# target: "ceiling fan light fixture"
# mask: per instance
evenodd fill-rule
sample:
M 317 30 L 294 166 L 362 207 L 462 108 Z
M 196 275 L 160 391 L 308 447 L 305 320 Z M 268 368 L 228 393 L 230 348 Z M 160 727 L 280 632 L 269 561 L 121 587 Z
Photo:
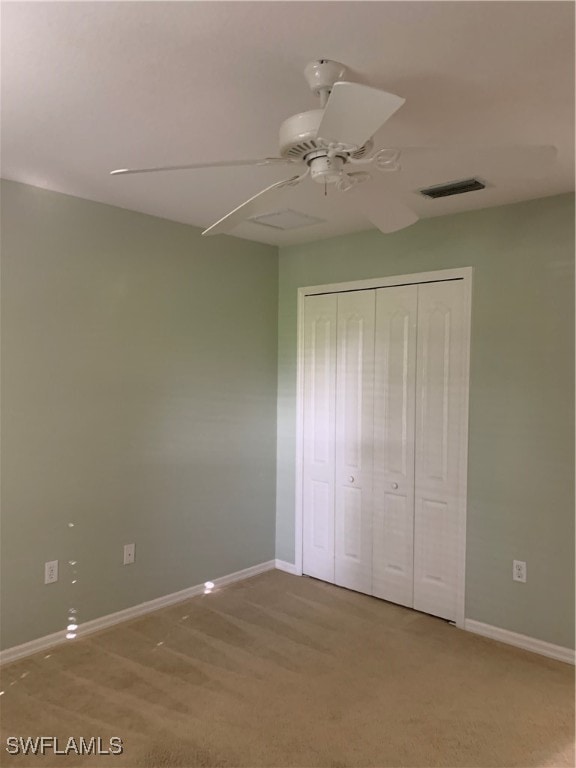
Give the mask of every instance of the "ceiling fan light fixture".
M 337 183 L 341 178 L 344 166 L 345 160 L 341 157 L 337 155 L 331 156 L 328 154 L 322 154 L 309 161 L 310 173 L 312 180 L 321 184 L 330 184 Z

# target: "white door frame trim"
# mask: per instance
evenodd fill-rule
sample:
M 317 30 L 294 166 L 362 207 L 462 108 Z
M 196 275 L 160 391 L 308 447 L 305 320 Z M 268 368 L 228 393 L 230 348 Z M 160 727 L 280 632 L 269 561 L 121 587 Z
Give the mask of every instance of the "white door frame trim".
M 297 383 L 296 406 L 297 417 L 296 432 L 296 493 L 295 516 L 295 558 L 294 573 L 302 576 L 303 558 L 302 536 L 303 532 L 303 431 L 304 405 L 303 401 L 304 379 L 302 352 L 304 345 L 304 300 L 306 296 L 347 291 L 375 289 L 385 287 L 451 280 L 462 280 L 464 287 L 465 354 L 463 381 L 464 395 L 461 417 L 461 443 L 459 472 L 461 495 L 458 537 L 458 576 L 456 626 L 464 630 L 465 616 L 466 517 L 467 513 L 467 476 L 470 344 L 471 323 L 472 267 L 459 268 L 391 276 L 339 283 L 302 287 L 298 289 L 297 306 Z

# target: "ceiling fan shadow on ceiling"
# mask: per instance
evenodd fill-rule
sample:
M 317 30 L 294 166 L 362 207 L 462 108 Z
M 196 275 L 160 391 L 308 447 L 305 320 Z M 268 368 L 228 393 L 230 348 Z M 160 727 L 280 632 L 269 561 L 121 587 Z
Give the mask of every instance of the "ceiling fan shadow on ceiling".
M 298 167 L 298 172 L 288 178 L 270 185 L 237 207 L 203 231 L 203 235 L 228 234 L 243 221 L 271 211 L 282 202 L 287 191 L 309 179 L 315 183 L 334 186 L 340 193 L 345 194 L 350 206 L 382 232 L 389 233 L 412 225 L 420 218 L 411 208 L 388 194 L 382 201 L 375 196 L 372 184 L 367 184 L 373 177 L 369 170 L 384 174 L 401 171 L 400 160 L 403 150 L 426 153 L 435 149 L 423 147 L 374 149 L 373 136 L 382 126 L 405 102 L 404 98 L 369 86 L 343 80 L 347 69 L 343 64 L 327 59 L 321 59 L 308 64 L 304 73 L 310 88 L 320 98 L 320 108 L 293 115 L 282 123 L 279 136 L 280 156 L 251 160 L 222 161 L 171 166 L 117 169 L 110 172 L 115 176 L 145 173 L 190 170 L 206 168 L 274 165 Z M 557 152 L 554 147 L 544 145 L 487 149 L 497 153 L 499 168 L 509 166 L 512 171 L 525 167 L 543 170 L 552 163 Z

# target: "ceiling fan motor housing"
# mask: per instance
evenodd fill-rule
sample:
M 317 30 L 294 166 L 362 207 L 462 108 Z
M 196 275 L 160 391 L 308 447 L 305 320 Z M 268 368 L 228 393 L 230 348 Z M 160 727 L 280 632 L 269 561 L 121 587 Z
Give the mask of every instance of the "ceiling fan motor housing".
M 335 146 L 317 136 L 318 130 L 324 111 L 323 109 L 314 109 L 294 115 L 286 119 L 281 125 L 279 135 L 280 156 L 306 162 L 308 156 L 321 150 L 327 153 L 328 149 Z M 371 140 L 359 147 L 343 144 L 336 145 L 336 154 L 345 160 L 349 157 L 359 159 L 365 156 L 371 151 L 373 144 Z
M 292 157 L 296 159 L 303 159 L 306 153 L 322 148 L 320 144 L 316 142 L 317 131 L 323 114 L 323 109 L 314 109 L 294 115 L 288 118 L 281 124 L 279 135 L 280 152 L 281 156 Z

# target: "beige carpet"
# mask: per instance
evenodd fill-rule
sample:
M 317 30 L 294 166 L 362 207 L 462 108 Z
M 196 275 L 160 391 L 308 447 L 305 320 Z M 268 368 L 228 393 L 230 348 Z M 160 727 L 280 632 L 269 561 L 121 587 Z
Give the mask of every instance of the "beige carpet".
M 570 666 L 460 631 L 443 621 L 320 582 L 273 571 L 3 667 L 1 766 L 145 766 L 152 768 L 211 766 L 297 766 L 341 768 L 349 766 L 547 766 L 574 766 L 574 669 Z M 6 736 L 58 736 L 64 745 L 69 737 L 120 736 L 125 748 L 123 756 L 10 757 L 5 750 Z

